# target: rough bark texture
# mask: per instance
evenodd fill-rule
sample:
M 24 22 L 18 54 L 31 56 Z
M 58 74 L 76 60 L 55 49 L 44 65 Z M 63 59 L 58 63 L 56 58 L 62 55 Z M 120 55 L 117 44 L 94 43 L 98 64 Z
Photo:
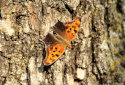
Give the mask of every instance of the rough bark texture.
M 125 0 L 0 0 L 0 85 L 101 85 L 99 84 L 108 85 L 125 85 L 125 25 Z M 81 23 L 81 27 L 79 32 L 75 39 L 72 42 L 72 48 L 67 48 L 65 52 L 58 61 L 57 61 L 52 65 L 48 67 L 44 67 L 42 62 L 46 55 L 45 50 L 45 44 L 40 40 L 45 37 L 48 32 L 53 32 L 51 28 L 59 19 L 63 22 L 69 22 L 77 16 L 81 17 L 82 22 Z

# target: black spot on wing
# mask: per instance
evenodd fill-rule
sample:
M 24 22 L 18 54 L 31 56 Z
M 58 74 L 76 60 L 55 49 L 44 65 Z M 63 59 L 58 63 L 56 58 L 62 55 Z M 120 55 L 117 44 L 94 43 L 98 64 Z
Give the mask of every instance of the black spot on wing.
M 55 47 L 55 51 L 57 51 L 57 47 Z
M 56 54 L 57 57 L 59 57 L 59 54 Z
M 63 52 L 59 51 L 57 52 L 61 53 Z
M 66 31 L 69 33 L 71 31 Z
M 57 49 L 57 47 L 54 48 Z
M 68 29 L 68 26 L 64 27 L 67 29 Z
M 74 30 L 75 33 L 77 33 L 77 30 Z

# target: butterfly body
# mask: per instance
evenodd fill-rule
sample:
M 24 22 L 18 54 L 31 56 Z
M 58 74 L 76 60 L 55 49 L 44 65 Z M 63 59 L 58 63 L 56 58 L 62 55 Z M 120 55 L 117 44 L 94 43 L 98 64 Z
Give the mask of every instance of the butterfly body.
M 58 41 L 59 39 L 60 43 L 61 43 L 67 47 L 71 47 L 70 41 L 65 38 L 61 37 L 62 36 L 58 35 L 56 37 Z
M 51 34 L 49 32 L 43 41 L 45 42 L 46 50 L 46 57 L 43 62 L 45 66 L 51 65 L 53 63 L 63 54 L 66 48 L 67 47 L 71 47 L 71 44 L 70 44 L 73 39 L 76 35 L 78 33 L 80 24 L 81 22 L 81 18 L 77 17 L 76 19 L 71 22 L 63 23 L 59 21 L 55 24 L 53 28 L 54 28 L 54 29 L 57 34 L 57 35 L 54 36 Z

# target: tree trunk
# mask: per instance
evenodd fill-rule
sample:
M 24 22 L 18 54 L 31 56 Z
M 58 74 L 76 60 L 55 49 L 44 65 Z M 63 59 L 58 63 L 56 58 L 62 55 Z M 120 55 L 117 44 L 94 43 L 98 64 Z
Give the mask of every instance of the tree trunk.
M 107 85 L 125 85 L 125 25 L 125 0 L 0 0 L 0 43 L 0 85 L 102 85 L 100 84 Z M 55 63 L 50 66 L 44 66 L 42 62 L 46 55 L 45 46 L 42 39 L 44 39 L 48 32 L 53 32 L 52 27 L 59 20 L 63 22 L 69 22 L 77 16 L 81 17 L 81 22 L 80 29 L 78 34 L 72 42 L 72 48 L 67 48 L 64 53 Z

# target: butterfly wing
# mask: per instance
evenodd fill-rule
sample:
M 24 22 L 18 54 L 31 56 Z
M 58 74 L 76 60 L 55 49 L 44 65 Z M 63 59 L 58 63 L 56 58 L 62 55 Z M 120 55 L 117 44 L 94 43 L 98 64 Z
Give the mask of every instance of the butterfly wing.
M 46 66 L 50 65 L 56 61 L 61 56 L 65 50 L 66 46 L 68 46 L 67 43 L 68 40 L 69 45 L 70 44 L 69 42 L 72 41 L 72 40 L 76 35 L 78 33 L 81 22 L 81 18 L 77 17 L 76 19 L 71 22 L 69 22 L 63 23 L 59 21 L 55 24 L 54 28 L 56 32 L 57 33 L 62 37 L 58 38 L 57 36 L 56 39 L 52 35 L 48 33 L 48 34 L 44 40 L 44 41 L 46 45 L 46 57 L 44 61 L 43 62 L 45 66 L 46 64 Z M 66 43 L 62 43 L 64 44 L 60 43 L 63 42 L 66 41 Z M 59 39 L 58 41 L 57 38 Z M 64 45 L 65 44 L 67 45 Z
M 58 58 L 59 60 L 59 58 L 63 53 L 65 50 L 66 46 L 63 45 L 50 34 L 48 34 L 44 40 L 44 41 L 46 45 L 46 57 L 44 61 L 43 62 L 45 66 L 46 66 L 53 64 Z
M 71 22 L 67 22 L 63 24 L 61 21 L 59 21 L 55 24 L 54 28 L 57 33 L 63 37 L 70 41 L 73 41 L 71 40 L 75 37 L 79 30 L 81 22 L 81 18 L 80 17 L 76 17 L 75 20 L 74 20 Z

